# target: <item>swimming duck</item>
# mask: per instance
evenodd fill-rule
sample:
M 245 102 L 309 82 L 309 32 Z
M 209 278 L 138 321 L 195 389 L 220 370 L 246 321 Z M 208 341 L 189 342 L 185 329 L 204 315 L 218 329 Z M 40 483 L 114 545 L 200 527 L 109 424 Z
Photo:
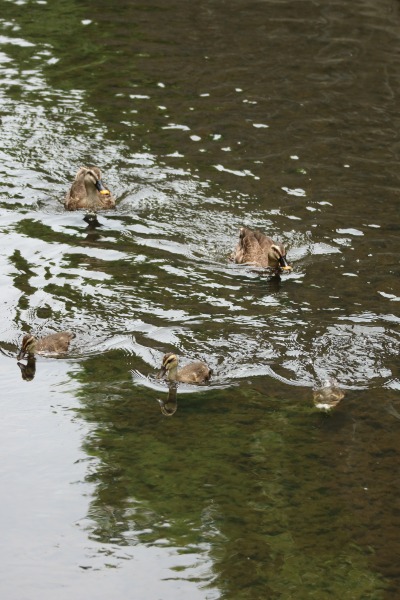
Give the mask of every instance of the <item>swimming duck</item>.
M 316 408 L 323 410 L 328 411 L 338 405 L 343 398 L 345 394 L 338 386 L 337 382 L 333 379 L 327 379 L 321 386 L 313 390 L 313 398 Z
M 211 370 L 204 362 L 198 361 L 191 363 L 178 370 L 178 357 L 172 352 L 164 355 L 161 370 L 158 377 L 163 377 L 166 373 L 168 381 L 176 381 L 194 384 L 200 384 L 208 382 L 211 376 L 212 372 Z
M 271 238 L 256 230 L 252 230 L 243 226 L 239 232 L 239 240 L 237 246 L 231 256 L 233 261 L 240 264 L 247 264 L 266 268 L 270 267 L 281 270 L 287 271 L 291 271 L 292 267 L 288 263 L 286 257 L 286 251 L 283 244 L 274 242 Z
M 40 339 L 36 339 L 33 335 L 29 334 L 24 335 L 19 353 L 18 352 L 17 360 L 21 360 L 26 354 L 30 357 L 37 353 L 48 353 L 55 354 L 67 352 L 69 347 L 70 342 L 75 336 L 73 332 L 65 331 L 67 332 L 62 332 L 51 334 Z
M 64 206 L 68 210 L 88 209 L 92 211 L 99 209 L 110 209 L 114 207 L 116 202 L 110 191 L 104 186 L 101 177 L 101 173 L 98 167 L 93 166 L 91 167 L 81 167 L 78 171 L 70 189 L 66 196 Z

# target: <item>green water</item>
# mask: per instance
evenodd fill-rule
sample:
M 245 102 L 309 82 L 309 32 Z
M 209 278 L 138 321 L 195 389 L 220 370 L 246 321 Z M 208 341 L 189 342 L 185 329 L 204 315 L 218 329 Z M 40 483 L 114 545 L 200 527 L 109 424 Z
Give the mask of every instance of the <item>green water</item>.
M 1 593 L 9 600 L 60 598 L 215 599 L 398 599 L 398 494 L 399 353 L 398 180 L 399 8 L 395 1 L 320 2 L 270 1 L 143 2 L 2 1 L 0 16 L 0 300 L 0 381 L 2 388 L 2 564 Z M 242 224 L 259 229 L 286 243 L 293 272 L 278 279 L 228 261 Z M 98 164 L 104 180 L 118 200 L 116 209 L 100 215 L 101 229 L 87 230 L 82 213 L 64 211 L 63 198 L 80 165 Z M 155 379 L 164 352 L 177 352 L 182 360 L 203 359 L 214 369 L 211 384 L 205 387 L 179 386 L 175 415 L 164 417 L 158 401 L 167 399 L 167 387 Z M 24 332 L 40 336 L 66 329 L 76 334 L 67 357 L 37 357 L 32 381 L 23 380 L 15 357 Z M 312 388 L 332 376 L 346 395 L 328 415 L 314 407 Z

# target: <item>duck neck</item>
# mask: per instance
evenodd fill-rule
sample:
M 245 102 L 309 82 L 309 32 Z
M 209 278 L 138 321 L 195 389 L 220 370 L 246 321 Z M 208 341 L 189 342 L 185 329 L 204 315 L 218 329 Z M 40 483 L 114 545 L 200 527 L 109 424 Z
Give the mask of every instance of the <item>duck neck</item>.
M 35 339 L 36 340 L 32 341 L 26 349 L 26 353 L 28 357 L 28 360 L 34 358 L 36 351 L 37 340 Z
M 86 182 L 85 180 L 85 188 L 88 200 L 89 208 L 96 208 L 96 207 L 98 203 L 98 196 L 96 188 L 95 188 L 91 182 Z
M 177 370 L 177 365 L 173 366 L 168 370 L 168 379 L 171 381 L 176 381 L 178 377 L 176 376 L 178 375 Z
M 277 268 L 279 267 L 279 263 L 276 257 L 273 253 L 269 253 L 268 256 L 268 266 L 275 268 Z

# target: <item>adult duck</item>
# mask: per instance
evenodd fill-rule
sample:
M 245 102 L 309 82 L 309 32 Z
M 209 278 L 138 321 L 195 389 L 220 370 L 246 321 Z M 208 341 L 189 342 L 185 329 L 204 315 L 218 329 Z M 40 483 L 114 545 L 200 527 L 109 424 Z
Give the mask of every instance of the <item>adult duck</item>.
M 73 182 L 71 187 L 66 196 L 64 205 L 67 210 L 75 210 L 84 209 L 91 211 L 110 209 L 115 207 L 116 201 L 109 189 L 104 186 L 101 177 L 101 170 L 97 167 L 94 166 L 90 167 L 80 167 Z
M 266 268 L 270 267 L 278 270 L 291 271 L 292 267 L 288 263 L 286 257 L 286 250 L 283 244 L 279 242 L 274 242 L 274 240 L 259 231 L 250 229 L 242 226 L 239 233 L 239 241 L 234 251 L 231 256 L 232 260 L 237 263 Z

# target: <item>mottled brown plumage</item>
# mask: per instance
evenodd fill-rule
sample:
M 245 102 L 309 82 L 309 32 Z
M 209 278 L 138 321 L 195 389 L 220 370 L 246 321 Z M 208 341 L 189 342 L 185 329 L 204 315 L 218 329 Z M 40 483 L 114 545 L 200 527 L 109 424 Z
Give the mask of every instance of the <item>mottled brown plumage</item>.
M 256 230 L 252 230 L 242 226 L 239 233 L 239 241 L 234 251 L 231 256 L 232 260 L 239 264 L 247 264 L 266 268 L 270 267 L 283 270 L 290 271 L 292 267 L 287 263 L 286 256 L 286 250 L 282 243 L 275 243 L 271 238 Z
M 70 342 L 75 336 L 73 332 L 65 331 L 67 332 L 62 332 L 51 334 L 40 339 L 36 339 L 33 335 L 29 334 L 24 335 L 19 353 L 17 357 L 18 360 L 22 359 L 25 355 L 32 356 L 37 353 L 43 353 L 56 354 L 68 352 Z
M 199 384 L 208 382 L 212 373 L 211 369 L 203 362 L 197 361 L 189 364 L 178 370 L 178 357 L 173 353 L 166 353 L 163 358 L 161 370 L 159 376 L 162 377 L 166 374 L 168 380 L 188 383 L 193 384 Z
M 92 167 L 81 167 L 78 171 L 73 183 L 65 198 L 65 208 L 68 210 L 74 210 L 85 209 L 94 211 L 98 210 L 115 208 L 116 201 L 108 189 L 104 187 L 101 178 L 101 173 L 99 167 Z

